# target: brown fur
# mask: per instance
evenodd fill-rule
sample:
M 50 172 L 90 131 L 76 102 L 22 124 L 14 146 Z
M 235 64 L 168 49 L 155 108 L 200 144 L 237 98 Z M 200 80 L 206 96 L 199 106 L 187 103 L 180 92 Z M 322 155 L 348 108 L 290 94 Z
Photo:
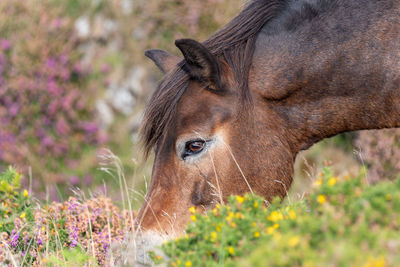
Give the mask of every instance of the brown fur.
M 375 1 L 371 0 L 317 0 L 277 1 L 255 0 L 242 13 L 223 29 L 202 44 L 187 40 L 179 40 L 185 58 L 176 68 L 168 73 L 153 96 L 146 111 L 142 132 L 147 151 L 156 146 L 151 185 L 145 203 L 140 212 L 138 223 L 146 230 L 156 230 L 168 233 L 181 232 L 189 216 L 188 208 L 193 205 L 200 209 L 208 209 L 232 194 L 243 194 L 250 191 L 262 195 L 268 200 L 277 195 L 284 197 L 292 181 L 294 159 L 300 150 L 305 149 L 324 138 L 346 131 L 396 127 L 400 126 L 400 10 L 398 0 Z M 181 155 L 181 149 L 189 142 L 196 139 L 207 140 L 205 151 L 185 159 Z M 217 71 L 208 73 L 209 67 Z

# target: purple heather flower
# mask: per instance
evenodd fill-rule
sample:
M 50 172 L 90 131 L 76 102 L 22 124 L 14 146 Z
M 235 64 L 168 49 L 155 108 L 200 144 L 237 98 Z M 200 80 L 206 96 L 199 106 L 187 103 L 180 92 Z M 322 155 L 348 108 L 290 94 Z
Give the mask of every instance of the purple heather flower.
M 93 179 L 91 175 L 85 175 L 84 177 L 84 181 L 85 185 L 90 185 L 91 184 Z
M 71 244 L 70 245 L 71 248 L 75 248 L 78 243 L 76 240 L 72 240 Z
M 0 45 L 3 51 L 7 51 L 8 50 L 11 48 L 11 42 L 8 40 L 1 40 Z
M 66 54 L 62 54 L 59 56 L 59 60 L 62 65 L 65 65 L 68 61 L 68 56 Z
M 17 246 L 19 237 L 19 231 L 15 231 L 15 229 L 13 229 L 10 237 L 10 245 L 15 248 Z
M 70 128 L 68 124 L 64 118 L 61 118 L 57 120 L 55 127 L 56 132 L 60 135 L 68 135 L 70 131 Z
M 54 29 L 55 28 L 59 28 L 60 27 L 62 23 L 62 19 L 60 18 L 56 18 L 53 22 Z
M 97 132 L 98 131 L 98 127 L 96 123 L 90 122 L 86 122 L 82 124 L 82 129 L 88 134 L 93 134 Z
M 50 79 L 47 84 L 47 91 L 54 96 L 58 96 L 57 97 L 61 96 L 63 92 L 62 88 L 60 88 L 56 81 L 54 79 Z
M 9 114 L 11 117 L 15 117 L 18 114 L 19 110 L 19 105 L 17 103 L 13 103 L 9 108 Z
M 108 73 L 111 69 L 110 65 L 108 64 L 103 64 L 101 67 L 101 72 L 106 73 Z
M 82 73 L 83 71 L 83 69 L 82 64 L 78 63 L 74 65 L 73 70 L 74 72 L 78 73 Z
M 67 81 L 70 79 L 70 71 L 67 69 L 65 69 L 61 71 L 60 76 L 62 80 Z
M 43 240 L 40 238 L 37 239 L 37 243 L 39 246 L 43 245 Z
M 74 176 L 71 176 L 69 180 L 70 180 L 71 184 L 75 186 L 79 184 L 80 182 L 80 178 L 76 175 L 72 175 Z
M 46 62 L 46 67 L 49 69 L 54 69 L 52 68 L 56 67 L 56 63 L 57 63 L 55 59 L 51 58 L 49 58 Z
M 41 143 L 45 146 L 52 146 L 54 143 L 54 141 L 52 137 L 50 136 L 45 136 L 45 137 L 41 139 Z

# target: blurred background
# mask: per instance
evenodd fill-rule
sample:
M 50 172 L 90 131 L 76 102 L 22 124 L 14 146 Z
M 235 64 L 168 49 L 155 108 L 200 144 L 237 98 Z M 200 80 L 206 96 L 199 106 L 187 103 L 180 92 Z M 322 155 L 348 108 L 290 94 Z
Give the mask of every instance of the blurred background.
M 243 6 L 244 0 L 205 0 L 201 1 L 173 0 L 0 0 L 0 171 L 11 165 L 17 167 L 23 174 L 23 186 L 31 191 L 38 199 L 60 201 L 80 190 L 86 193 L 105 193 L 118 201 L 120 188 L 119 171 L 124 172 L 136 209 L 140 206 L 146 186 L 150 179 L 152 159 L 143 160 L 141 150 L 137 143 L 137 132 L 140 125 L 142 110 L 161 77 L 161 73 L 144 55 L 144 49 L 159 48 L 179 55 L 173 44 L 175 39 L 185 37 L 202 41 L 229 21 Z M 382 178 L 395 179 L 400 171 L 400 132 L 396 130 L 384 130 L 342 134 L 313 146 L 309 151 L 300 153 L 296 162 L 296 190 L 303 190 L 324 165 L 330 165 L 338 175 L 357 174 L 362 166 L 368 167 L 368 178 L 372 183 Z

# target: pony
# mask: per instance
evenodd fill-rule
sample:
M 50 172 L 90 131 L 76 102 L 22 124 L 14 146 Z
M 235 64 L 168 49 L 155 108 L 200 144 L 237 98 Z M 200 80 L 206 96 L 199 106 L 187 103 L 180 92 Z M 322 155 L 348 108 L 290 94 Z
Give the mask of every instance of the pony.
M 391 128 L 400 126 L 400 1 L 394 0 L 253 0 L 228 24 L 203 42 L 187 39 L 176 40 L 175 44 L 182 54 L 181 58 L 160 50 L 148 50 L 144 54 L 151 59 L 165 75 L 146 107 L 140 134 L 143 141 L 146 155 L 154 149 L 155 157 L 150 186 L 136 221 L 140 231 L 137 248 L 138 262 L 146 262 L 145 250 L 166 238 L 182 234 L 190 216 L 189 207 L 203 211 L 225 201 L 230 194 L 241 195 L 249 192 L 263 196 L 267 201 L 276 196 L 284 197 L 292 182 L 294 160 L 297 154 L 323 139 L 343 132 L 367 129 Z

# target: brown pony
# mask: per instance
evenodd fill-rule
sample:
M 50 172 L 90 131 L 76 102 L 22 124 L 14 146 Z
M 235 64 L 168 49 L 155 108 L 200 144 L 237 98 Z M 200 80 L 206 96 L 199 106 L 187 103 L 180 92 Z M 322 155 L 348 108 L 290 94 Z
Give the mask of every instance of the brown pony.
M 171 55 L 161 50 L 150 50 L 145 53 L 166 74 L 146 109 L 141 133 L 147 153 L 154 148 L 155 156 L 151 184 L 137 220 L 138 225 L 142 231 L 139 247 L 144 250 L 166 236 L 181 234 L 189 217 L 189 207 L 194 206 L 199 210 L 206 210 L 223 201 L 231 194 L 257 193 L 268 200 L 275 196 L 284 197 L 292 182 L 294 160 L 299 151 L 306 149 L 324 138 L 348 131 L 396 127 L 400 127 L 400 0 L 254 0 L 247 5 L 241 13 L 222 29 L 202 43 L 189 39 L 176 40 L 175 45 L 182 51 L 183 59 Z

